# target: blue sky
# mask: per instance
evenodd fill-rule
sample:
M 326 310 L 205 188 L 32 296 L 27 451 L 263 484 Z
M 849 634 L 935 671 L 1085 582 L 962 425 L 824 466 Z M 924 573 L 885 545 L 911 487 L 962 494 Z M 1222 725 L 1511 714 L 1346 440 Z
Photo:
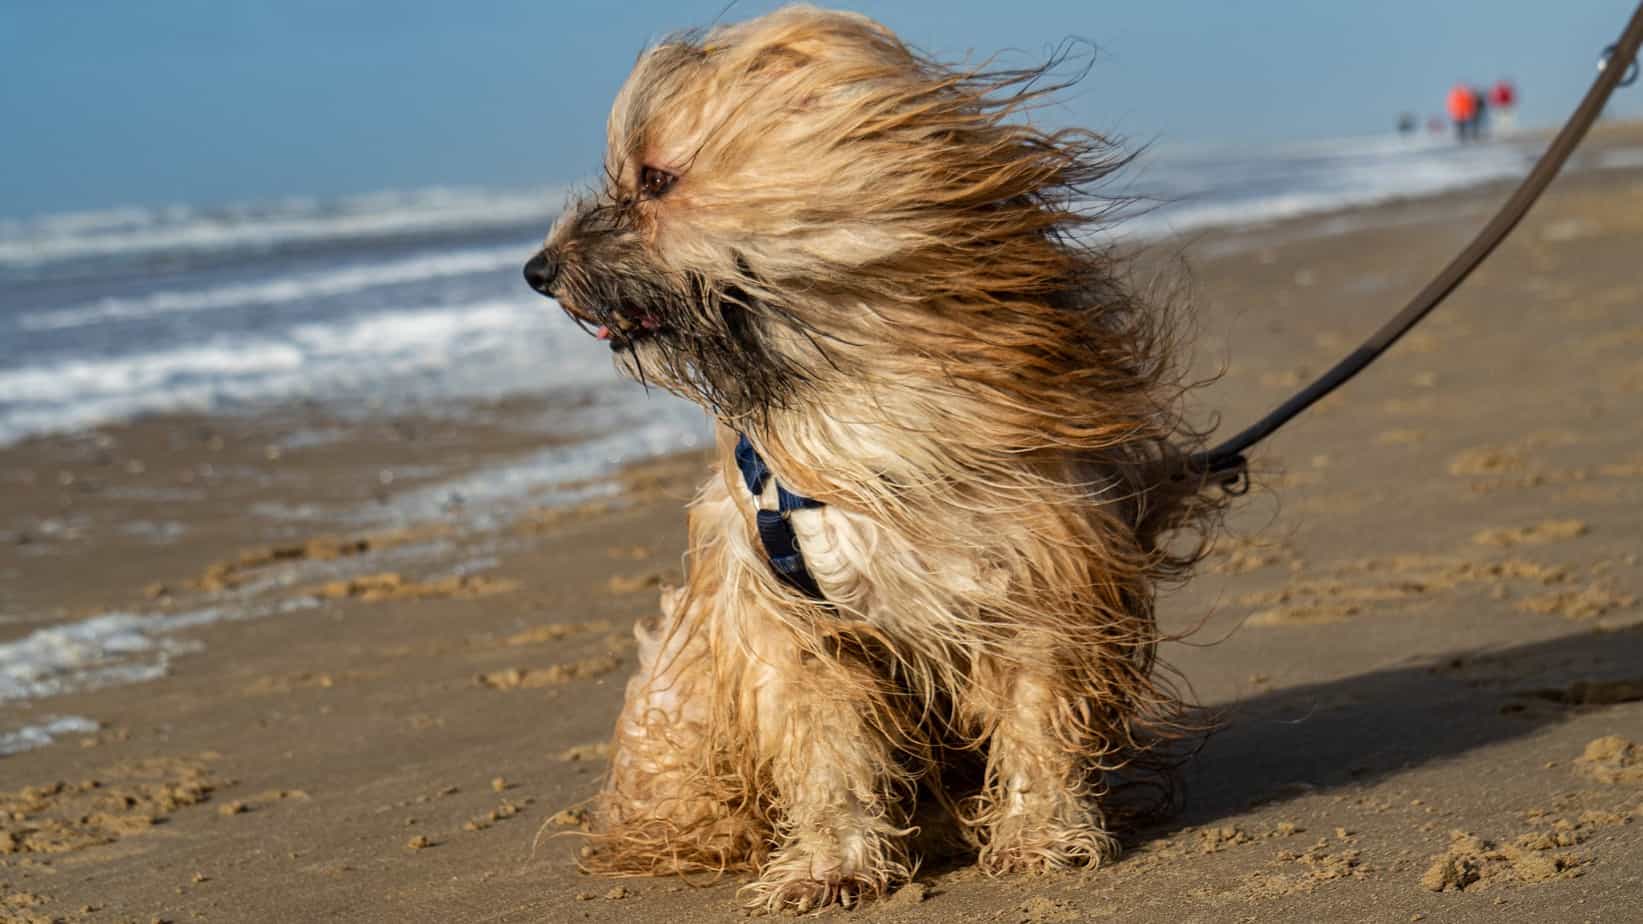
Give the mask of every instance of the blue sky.
M 478 0 L 439 3 L 400 0 L 0 0 L 0 216 L 133 204 L 234 202 L 297 195 L 329 195 L 429 185 L 520 186 L 571 182 L 592 174 L 597 162 L 605 110 L 640 47 L 658 34 L 715 19 L 724 0 L 627 0 L 621 3 Z M 1051 116 L 1139 141 L 1169 143 L 1249 142 L 1386 132 L 1399 111 L 1438 112 L 1446 88 L 1459 79 L 1485 83 L 1509 74 L 1521 85 L 1523 122 L 1546 125 L 1561 120 L 1589 82 L 1596 51 L 1619 33 L 1633 0 L 1382 0 L 1373 4 L 1340 0 L 1127 0 L 949 0 L 839 3 L 880 18 L 913 43 L 944 58 L 1015 48 L 1018 62 L 1038 58 L 1067 35 L 1088 38 L 1101 48 L 1092 73 Z M 1643 117 L 1642 83 L 1617 98 L 1615 115 Z M 779 4 L 741 1 L 726 16 L 743 19 Z

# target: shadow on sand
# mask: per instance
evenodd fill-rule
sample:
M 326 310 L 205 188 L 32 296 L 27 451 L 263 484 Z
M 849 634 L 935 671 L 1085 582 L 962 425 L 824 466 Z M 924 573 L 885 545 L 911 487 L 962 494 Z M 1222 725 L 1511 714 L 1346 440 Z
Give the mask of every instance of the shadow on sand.
M 1220 708 L 1224 724 L 1185 767 L 1185 807 L 1164 825 L 1142 832 L 1142 839 L 1181 826 L 1203 824 L 1265 802 L 1281 801 L 1304 793 L 1372 782 L 1399 772 L 1527 735 L 1580 711 L 1643 698 L 1643 626 L 1610 631 L 1593 631 L 1533 644 L 1463 655 L 1272 692 Z

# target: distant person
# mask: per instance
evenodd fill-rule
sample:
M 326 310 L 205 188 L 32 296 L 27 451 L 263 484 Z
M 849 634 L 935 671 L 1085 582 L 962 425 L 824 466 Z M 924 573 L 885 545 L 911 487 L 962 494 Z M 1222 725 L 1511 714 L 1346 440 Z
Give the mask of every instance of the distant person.
M 1473 118 L 1472 141 L 1480 140 L 1487 134 L 1489 127 L 1489 105 L 1487 93 L 1479 87 L 1473 87 L 1471 91 L 1474 97 L 1475 104 Z
M 1413 113 L 1407 111 L 1400 114 L 1397 121 L 1397 129 L 1400 135 L 1408 136 L 1412 134 L 1417 130 L 1418 124 L 1417 116 Z
M 1427 121 L 1427 129 L 1429 134 L 1436 135 L 1443 135 L 1448 129 L 1448 122 L 1442 115 L 1431 115 Z
M 1488 101 L 1502 132 L 1511 132 L 1515 127 L 1515 108 L 1517 104 L 1517 92 L 1512 80 L 1502 78 L 1495 83 L 1489 92 Z
M 1461 142 L 1476 140 L 1478 105 L 1478 98 L 1471 87 L 1463 83 L 1454 86 L 1449 93 L 1447 100 L 1447 111 L 1455 130 L 1457 140 Z

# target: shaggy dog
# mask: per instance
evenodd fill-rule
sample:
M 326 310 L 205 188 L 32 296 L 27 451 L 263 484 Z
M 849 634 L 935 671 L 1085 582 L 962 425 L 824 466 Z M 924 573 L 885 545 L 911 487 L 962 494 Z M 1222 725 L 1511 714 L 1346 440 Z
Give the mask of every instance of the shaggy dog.
M 1043 68 L 1001 73 L 953 69 L 914 53 L 885 28 L 863 17 L 796 6 L 744 23 L 671 38 L 645 52 L 613 105 L 602 189 L 567 209 L 525 271 L 530 284 L 608 342 L 621 371 L 695 400 L 717 417 L 720 462 L 690 506 L 687 583 L 662 594 L 660 618 L 638 627 L 639 668 L 628 684 L 608 779 L 594 807 L 590 867 L 628 873 L 755 868 L 751 905 L 802 910 L 884 892 L 910 877 L 919 859 L 915 831 L 944 816 L 992 872 L 1100 864 L 1117 850 L 1103 802 L 1118 770 L 1145 758 L 1179 721 L 1179 702 L 1156 674 L 1153 604 L 1159 581 L 1184 574 L 1200 544 L 1165 543 L 1181 527 L 1204 527 L 1215 509 L 1182 464 L 1196 437 L 1180 424 L 1167 312 L 1136 295 L 1112 253 L 1088 243 L 1093 185 L 1121 162 L 1099 135 L 1034 128 L 1018 117 L 1046 93 Z M 761 540 L 759 510 L 796 541 L 810 581 L 783 578 Z M 772 476 L 745 480 L 734 448 L 744 436 L 743 460 Z M 820 501 L 819 507 L 782 503 L 782 490 Z

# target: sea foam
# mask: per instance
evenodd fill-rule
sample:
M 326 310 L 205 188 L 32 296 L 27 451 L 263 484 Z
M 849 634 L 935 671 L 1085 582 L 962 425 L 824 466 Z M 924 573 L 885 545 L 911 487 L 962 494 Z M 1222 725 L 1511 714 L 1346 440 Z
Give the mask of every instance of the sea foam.
M 546 223 L 561 209 L 565 194 L 562 187 L 521 190 L 488 190 L 441 188 L 385 192 L 334 200 L 296 198 L 273 202 L 203 208 L 176 206 L 153 208 L 121 208 L 0 221 L 0 268 L 30 266 L 85 258 L 273 249 L 285 244 L 470 231 Z
M 524 247 L 502 247 L 437 253 L 409 259 L 357 264 L 322 271 L 200 289 L 159 291 L 138 297 L 108 297 L 64 308 L 23 313 L 18 320 L 19 329 L 31 331 L 56 330 L 116 321 L 133 321 L 180 313 L 194 313 L 254 305 L 276 306 L 280 304 L 345 295 L 379 287 L 404 285 L 441 278 L 496 271 L 521 266 L 528 254 Z
M 198 343 L 159 346 L 108 356 L 54 358 L 0 369 L 0 444 L 37 433 L 88 426 L 153 411 L 222 409 L 262 401 L 303 397 L 465 394 L 482 395 L 615 381 L 607 350 L 597 346 L 542 299 L 528 295 L 512 299 L 488 299 L 459 305 L 410 307 L 327 322 L 303 323 L 272 333 L 217 332 Z
M 44 746 L 51 743 L 57 737 L 73 734 L 93 734 L 101 728 L 100 723 L 81 716 L 58 716 L 43 722 L 26 725 L 10 730 L 0 730 L 0 757 Z
M 1117 222 L 1117 235 L 1147 239 L 1213 227 L 1251 225 L 1408 198 L 1428 196 L 1526 174 L 1534 151 L 1519 142 L 1461 146 L 1439 139 L 1388 137 L 1314 141 L 1273 147 L 1205 146 L 1160 149 L 1155 155 L 1143 158 L 1121 190 L 1142 200 L 1129 218 Z
M 119 611 L 42 628 L 20 638 L 0 644 L 0 704 L 151 680 L 166 675 L 173 657 L 201 649 L 197 641 L 175 637 L 181 632 L 228 620 L 241 620 L 311 608 L 316 602 L 304 596 L 269 605 L 214 608 L 163 614 L 147 614 Z

